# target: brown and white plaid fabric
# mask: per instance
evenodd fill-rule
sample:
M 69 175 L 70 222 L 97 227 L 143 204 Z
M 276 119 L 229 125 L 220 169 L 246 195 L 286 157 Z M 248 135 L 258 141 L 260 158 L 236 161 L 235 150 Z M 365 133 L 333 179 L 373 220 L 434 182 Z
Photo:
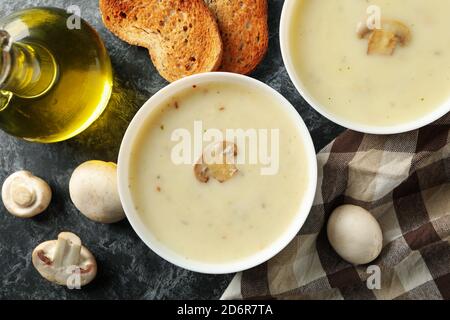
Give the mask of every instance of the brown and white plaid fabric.
M 279 254 L 268 262 L 250 270 L 237 274 L 224 294 L 222 299 L 422 299 L 450 299 L 450 113 L 432 125 L 404 134 L 385 136 L 369 135 L 351 131 L 345 132 L 318 154 L 319 176 L 315 202 L 307 221 L 295 239 Z M 332 210 L 341 204 L 354 204 L 364 207 L 374 215 L 382 227 L 384 237 L 383 252 L 372 264 L 381 269 L 381 289 L 369 289 L 366 282 L 370 274 L 365 266 L 356 267 L 342 260 L 329 245 L 324 227 Z

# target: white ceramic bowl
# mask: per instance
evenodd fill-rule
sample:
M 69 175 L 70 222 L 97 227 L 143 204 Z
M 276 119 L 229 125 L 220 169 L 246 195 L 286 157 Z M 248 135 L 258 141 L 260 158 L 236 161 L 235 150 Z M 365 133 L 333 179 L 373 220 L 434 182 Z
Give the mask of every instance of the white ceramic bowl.
M 265 84 L 249 77 L 235 74 L 218 72 L 216 73 L 207 73 L 191 76 L 172 83 L 158 92 L 147 101 L 135 116 L 128 128 L 121 145 L 118 163 L 118 175 L 119 191 L 122 204 L 128 219 L 133 228 L 141 239 L 145 242 L 147 246 L 164 259 L 176 265 L 186 269 L 202 273 L 219 274 L 237 272 L 254 267 L 266 261 L 281 251 L 296 235 L 304 223 L 310 211 L 314 198 L 317 180 L 317 165 L 314 146 L 307 128 L 300 116 L 290 103 L 280 94 Z M 196 85 L 209 82 L 229 82 L 246 85 L 260 91 L 268 93 L 273 96 L 279 101 L 280 111 L 283 109 L 289 113 L 297 125 L 298 133 L 303 139 L 306 151 L 310 178 L 301 204 L 296 215 L 288 229 L 273 243 L 266 249 L 244 259 L 228 263 L 222 263 L 218 264 L 189 260 L 166 247 L 156 240 L 151 230 L 147 228 L 136 211 L 128 184 L 129 178 L 130 156 L 134 141 L 142 126 L 160 104 L 178 92 Z
M 445 103 L 437 108 L 433 111 L 420 118 L 409 122 L 391 126 L 371 126 L 348 120 L 336 114 L 331 113 L 310 94 L 295 69 L 292 59 L 289 41 L 289 33 L 295 5 L 300 0 L 285 0 L 282 12 L 280 24 L 280 43 L 283 60 L 287 71 L 293 83 L 302 96 L 308 103 L 312 107 L 323 116 L 336 123 L 344 127 L 361 132 L 375 134 L 392 134 L 401 133 L 417 129 L 436 121 L 450 111 L 450 99 Z

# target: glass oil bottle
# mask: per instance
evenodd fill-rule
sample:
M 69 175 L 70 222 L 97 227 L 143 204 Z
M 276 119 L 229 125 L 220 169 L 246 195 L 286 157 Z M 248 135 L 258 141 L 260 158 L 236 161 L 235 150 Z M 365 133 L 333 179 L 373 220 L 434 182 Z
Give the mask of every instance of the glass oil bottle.
M 31 141 L 46 143 L 56 142 L 68 139 L 80 133 L 98 118 L 107 105 L 112 89 L 112 70 L 109 56 L 98 34 L 84 20 L 80 19 L 80 28 L 70 29 L 67 23 L 70 15 L 63 10 L 54 8 L 33 8 L 16 12 L 5 18 L 0 19 L 0 129 L 12 135 Z

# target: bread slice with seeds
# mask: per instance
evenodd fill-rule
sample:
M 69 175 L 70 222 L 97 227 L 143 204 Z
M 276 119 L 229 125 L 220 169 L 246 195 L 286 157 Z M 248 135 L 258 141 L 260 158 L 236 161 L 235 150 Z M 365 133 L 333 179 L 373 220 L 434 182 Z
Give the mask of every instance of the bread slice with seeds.
M 224 54 L 221 69 L 226 71 L 244 74 L 248 74 L 255 69 L 264 57 L 268 48 L 269 37 L 268 24 L 268 5 L 267 0 L 204 0 L 217 18 L 224 46 Z
M 215 19 L 203 0 L 100 0 L 100 8 L 105 26 L 121 39 L 131 44 L 148 48 L 152 60 L 159 73 L 167 80 L 171 82 L 189 75 L 217 70 L 221 65 L 223 49 L 220 33 Z

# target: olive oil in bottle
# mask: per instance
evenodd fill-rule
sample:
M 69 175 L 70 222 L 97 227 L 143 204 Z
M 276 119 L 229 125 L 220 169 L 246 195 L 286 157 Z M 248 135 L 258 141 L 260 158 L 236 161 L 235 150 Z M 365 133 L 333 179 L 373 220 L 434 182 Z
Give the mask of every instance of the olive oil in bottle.
M 47 143 L 69 139 L 84 130 L 98 118 L 108 103 L 112 88 L 112 71 L 109 56 L 98 34 L 84 20 L 80 19 L 80 28 L 69 29 L 67 22 L 70 17 L 64 10 L 53 8 L 33 8 L 16 12 L 9 16 L 0 20 L 0 129 L 10 134 L 32 141 Z

